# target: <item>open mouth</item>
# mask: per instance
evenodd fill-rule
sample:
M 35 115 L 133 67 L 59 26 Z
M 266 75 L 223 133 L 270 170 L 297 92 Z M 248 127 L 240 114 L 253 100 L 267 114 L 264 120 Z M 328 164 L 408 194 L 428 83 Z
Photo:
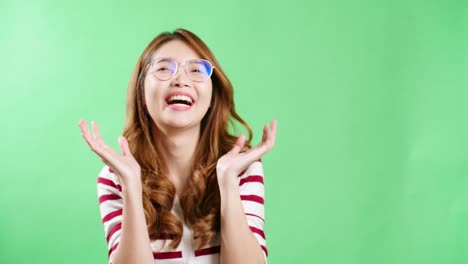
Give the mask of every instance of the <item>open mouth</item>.
M 175 105 L 177 104 L 187 106 L 192 106 L 193 102 L 192 98 L 188 97 L 190 96 L 182 95 L 173 95 L 175 96 L 171 96 L 165 100 L 168 105 Z

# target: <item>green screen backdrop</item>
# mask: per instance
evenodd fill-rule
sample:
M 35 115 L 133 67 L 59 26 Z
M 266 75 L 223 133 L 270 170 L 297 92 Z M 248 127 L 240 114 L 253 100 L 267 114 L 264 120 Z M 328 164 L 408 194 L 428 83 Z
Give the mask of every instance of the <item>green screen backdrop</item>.
M 468 2 L 444 0 L 346 1 L 291 0 L 287 1 L 109 1 L 3 0 L 0 4 L 1 165 L 0 218 L 0 263 L 77 263 L 107 263 L 107 253 L 104 231 L 100 219 L 96 189 L 97 175 L 103 165 L 85 143 L 77 126 L 81 118 L 98 121 L 105 140 L 114 147 L 123 128 L 126 88 L 133 66 L 146 45 L 160 32 L 184 27 L 201 36 L 212 49 L 234 85 L 237 110 L 254 128 L 254 143 L 260 141 L 262 125 L 275 117 L 279 122 L 277 145 L 264 159 L 266 198 L 266 232 L 270 263 L 373 264 L 468 264 Z

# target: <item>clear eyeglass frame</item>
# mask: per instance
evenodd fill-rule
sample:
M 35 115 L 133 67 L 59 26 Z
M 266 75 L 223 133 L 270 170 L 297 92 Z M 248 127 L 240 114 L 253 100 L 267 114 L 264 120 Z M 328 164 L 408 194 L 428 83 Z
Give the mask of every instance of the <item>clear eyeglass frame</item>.
M 215 68 L 212 63 L 207 60 L 203 59 L 194 59 L 183 62 L 178 62 L 173 59 L 165 58 L 159 58 L 148 63 L 147 68 L 147 74 L 151 74 L 161 81 L 165 81 L 170 79 L 176 75 L 177 75 L 179 68 L 183 67 L 187 76 L 188 76 L 190 80 L 197 82 L 204 82 L 210 78 Z M 171 73 L 172 74 L 165 74 L 157 74 L 157 71 L 152 72 L 151 69 L 154 65 L 162 61 L 166 61 L 172 64 L 170 65 L 175 67 Z M 210 70 L 205 76 L 201 74 L 197 75 L 189 71 L 188 66 L 194 63 L 199 64 L 201 61 L 203 65 L 208 65 Z

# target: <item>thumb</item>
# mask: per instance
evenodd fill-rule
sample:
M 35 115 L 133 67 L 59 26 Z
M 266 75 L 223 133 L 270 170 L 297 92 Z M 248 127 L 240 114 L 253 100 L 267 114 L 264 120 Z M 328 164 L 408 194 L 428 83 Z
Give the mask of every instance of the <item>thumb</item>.
M 126 137 L 121 136 L 118 138 L 118 142 L 120 147 L 122 151 L 122 155 L 125 156 L 132 156 L 131 152 L 129 148 L 128 141 L 124 138 Z
M 233 147 L 230 152 L 236 154 L 240 152 L 244 146 L 245 144 L 246 139 L 245 135 L 240 135 L 242 136 L 238 137 Z

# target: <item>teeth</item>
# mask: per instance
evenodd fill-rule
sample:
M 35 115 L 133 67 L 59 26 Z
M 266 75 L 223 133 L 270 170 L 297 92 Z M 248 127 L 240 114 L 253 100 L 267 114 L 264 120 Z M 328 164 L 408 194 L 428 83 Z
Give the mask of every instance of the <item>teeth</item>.
M 170 102 L 176 100 L 180 100 L 185 101 L 191 104 L 192 103 L 192 99 L 190 97 L 183 95 L 174 95 L 176 96 L 171 96 L 168 101 Z

